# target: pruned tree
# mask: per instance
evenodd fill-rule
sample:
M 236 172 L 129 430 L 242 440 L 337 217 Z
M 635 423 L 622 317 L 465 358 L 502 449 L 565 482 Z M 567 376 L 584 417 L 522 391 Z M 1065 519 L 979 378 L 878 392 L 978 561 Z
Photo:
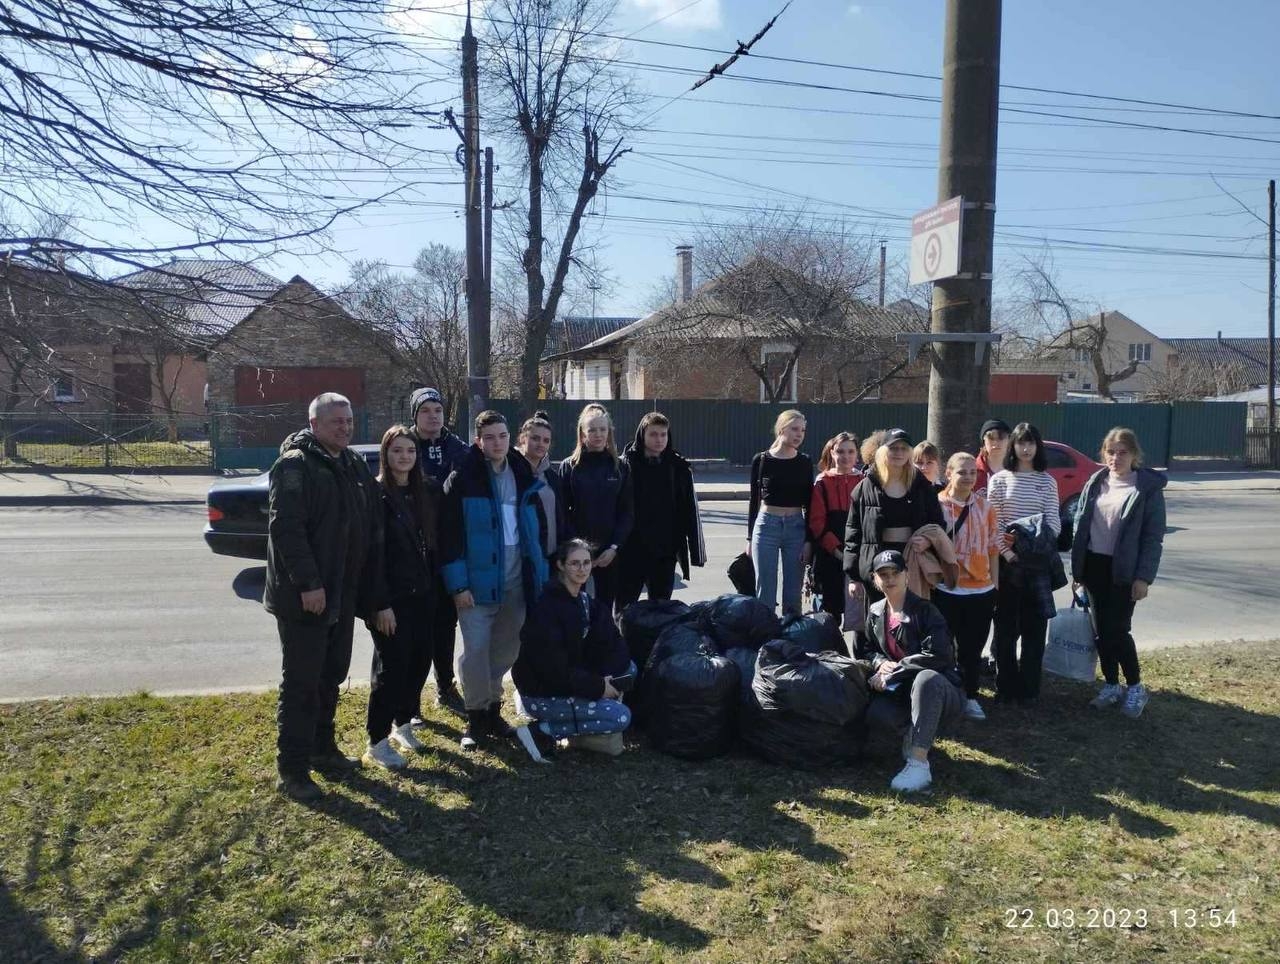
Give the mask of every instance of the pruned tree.
M 894 342 L 897 332 L 916 328 L 915 315 L 880 308 L 863 300 L 876 285 L 878 252 L 874 240 L 847 224 L 824 222 L 820 229 L 805 211 L 772 211 L 736 224 L 706 228 L 693 245 L 702 285 L 685 301 L 676 300 L 656 315 L 638 342 L 649 369 L 668 371 L 693 365 L 704 370 L 723 371 L 725 358 L 753 377 L 767 402 L 791 399 L 792 381 L 803 358 L 812 395 L 849 402 L 861 400 L 906 366 L 905 350 Z
M 630 149 L 624 145 L 634 93 L 599 34 L 608 33 L 616 0 L 496 0 L 488 5 L 482 51 L 486 98 L 483 108 L 489 127 L 518 149 L 524 184 L 510 217 L 518 219 L 519 261 L 524 277 L 523 331 L 517 393 L 525 408 L 533 407 L 539 395 L 539 362 L 570 277 L 582 254 L 582 233 L 588 210 L 617 163 Z
M 350 282 L 338 300 L 356 318 L 369 326 L 370 338 L 390 354 L 394 362 L 420 385 L 437 387 L 445 400 L 446 418 L 452 420 L 464 395 L 467 364 L 464 286 L 466 272 L 464 252 L 441 244 L 431 244 L 419 251 L 410 274 L 394 272 L 383 262 L 357 262 L 352 268 Z
M 1017 324 L 1021 331 L 1045 350 L 1067 353 L 1091 367 L 1098 395 L 1110 401 L 1115 401 L 1113 386 L 1133 376 L 1143 364 L 1140 360 L 1117 357 L 1109 340 L 1107 312 L 1100 309 L 1091 310 L 1089 305 L 1066 294 L 1057 280 L 1051 254 L 1046 250 L 1035 256 L 1025 256 L 1018 280 L 1020 309 Z

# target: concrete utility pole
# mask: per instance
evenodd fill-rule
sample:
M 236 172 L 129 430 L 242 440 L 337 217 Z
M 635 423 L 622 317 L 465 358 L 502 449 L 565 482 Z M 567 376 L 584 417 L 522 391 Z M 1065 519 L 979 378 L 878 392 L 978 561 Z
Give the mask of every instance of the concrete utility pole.
M 948 0 L 945 31 L 938 190 L 938 201 L 963 195 L 960 275 L 934 283 L 930 329 L 933 333 L 990 332 L 998 125 L 1001 0 Z M 990 351 L 978 363 L 972 341 L 934 343 L 929 392 L 928 437 L 942 449 L 944 459 L 957 450 L 975 450 L 979 425 L 987 413 L 990 363 Z
M 461 435 L 465 438 L 471 437 L 475 417 L 489 405 L 490 342 L 486 292 L 485 251 L 482 223 L 481 153 L 479 143 L 478 62 L 478 42 L 473 33 L 469 5 L 462 44 L 463 118 L 463 146 L 465 169 L 466 292 L 468 313 L 468 423 Z
M 1268 457 L 1269 467 L 1276 468 L 1278 457 L 1275 418 L 1275 405 L 1276 384 L 1275 369 L 1276 363 L 1275 340 L 1276 266 L 1276 198 L 1275 189 L 1276 183 L 1273 178 L 1269 183 L 1268 191 L 1269 211 L 1269 230 L 1268 241 L 1269 263 L 1268 302 L 1268 403 L 1267 407 L 1268 449 Z
M 879 274 L 879 282 L 878 305 L 883 308 L 885 304 L 886 270 L 886 242 L 881 240 L 880 247 Z

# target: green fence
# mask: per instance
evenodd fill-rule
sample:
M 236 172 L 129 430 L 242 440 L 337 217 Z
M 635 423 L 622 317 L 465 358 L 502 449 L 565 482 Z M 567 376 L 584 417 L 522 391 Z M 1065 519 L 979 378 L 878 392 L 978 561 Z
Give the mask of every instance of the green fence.
M 214 462 L 208 419 L 103 413 L 78 415 L 51 413 L 38 415 L 0 415 L 0 466 L 36 468 L 100 468 L 106 470 L 197 468 L 213 468 Z
M 1093 456 L 1106 432 L 1116 424 L 1133 428 L 1144 446 L 1149 464 L 1166 466 L 1172 458 L 1208 458 L 1244 461 L 1246 452 L 1246 407 L 1243 403 L 1183 402 L 1168 404 L 1038 404 L 992 406 L 992 414 L 1013 424 L 1026 420 L 1036 425 L 1046 438 L 1060 441 Z M 617 428 L 619 448 L 632 438 L 640 417 L 656 407 L 671 418 L 674 445 L 689 458 L 718 459 L 741 466 L 771 442 L 773 420 L 785 406 L 713 400 L 605 401 Z M 279 441 L 306 423 L 304 409 L 242 409 L 214 415 L 211 430 L 217 468 L 268 468 L 278 452 Z M 918 439 L 925 436 L 928 406 L 921 404 L 800 405 L 808 420 L 808 449 L 815 457 L 824 440 L 841 431 L 852 431 L 861 436 L 878 428 L 902 427 Z M 565 457 L 573 447 L 575 423 L 584 401 L 542 400 L 537 407 L 547 410 L 554 426 L 553 457 Z M 403 412 L 380 413 L 361 410 L 357 414 L 355 442 L 375 443 L 386 426 L 405 417 Z M 525 412 L 514 400 L 496 400 L 493 406 L 507 415 L 514 431 Z

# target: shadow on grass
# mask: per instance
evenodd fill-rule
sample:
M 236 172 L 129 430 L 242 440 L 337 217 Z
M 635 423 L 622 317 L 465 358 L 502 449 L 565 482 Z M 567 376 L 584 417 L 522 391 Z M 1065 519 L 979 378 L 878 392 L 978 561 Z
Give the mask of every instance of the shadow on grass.
M 1048 684 L 1041 705 L 1033 711 L 993 706 L 987 723 L 967 725 L 956 737 L 960 742 L 1002 762 L 956 759 L 936 768 L 943 792 L 1032 816 L 1081 816 L 1102 821 L 1115 817 L 1126 831 L 1147 838 L 1171 837 L 1177 830 L 1153 814 L 1153 810 L 1192 814 L 1229 813 L 1280 829 L 1280 808 L 1251 798 L 1250 794 L 1273 791 L 1280 782 L 1280 718 L 1227 704 L 1201 700 L 1184 692 L 1156 690 L 1143 717 L 1131 721 L 1117 710 L 1095 711 L 1086 705 L 1094 690 L 1084 685 L 1056 682 Z

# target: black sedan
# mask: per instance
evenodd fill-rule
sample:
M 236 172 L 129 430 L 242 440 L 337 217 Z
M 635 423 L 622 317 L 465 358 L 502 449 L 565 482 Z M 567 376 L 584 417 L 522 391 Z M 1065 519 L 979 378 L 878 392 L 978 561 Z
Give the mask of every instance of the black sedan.
M 220 480 L 212 484 L 206 496 L 208 521 L 204 529 L 204 539 L 215 554 L 264 561 L 267 557 L 269 475 L 264 472 L 254 477 Z M 363 456 L 375 474 L 378 470 L 379 446 L 372 444 L 351 445 L 352 450 Z

